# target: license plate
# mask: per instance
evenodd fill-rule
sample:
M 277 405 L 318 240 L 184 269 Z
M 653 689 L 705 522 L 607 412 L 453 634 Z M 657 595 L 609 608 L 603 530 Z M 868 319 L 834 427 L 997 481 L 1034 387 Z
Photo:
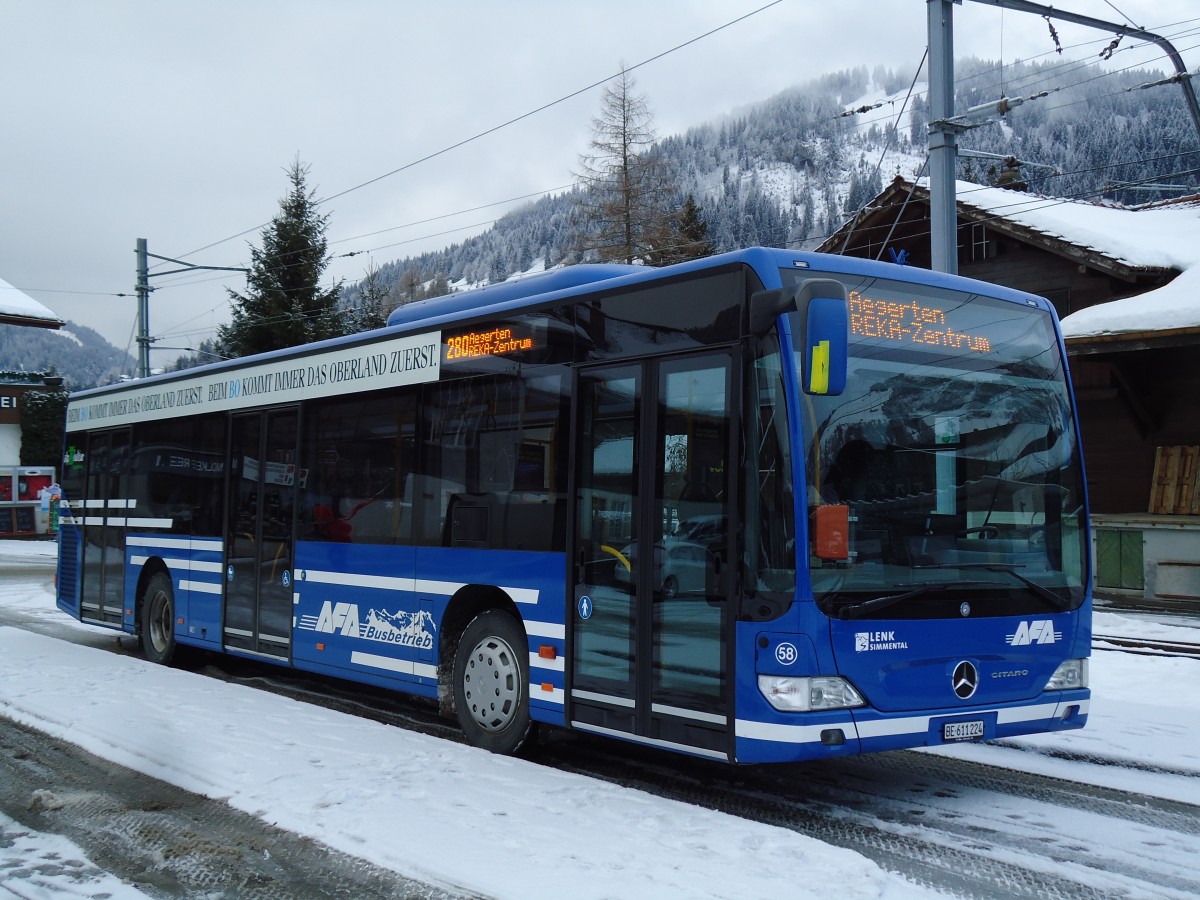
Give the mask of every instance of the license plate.
M 947 723 L 943 723 L 943 741 L 959 741 L 980 738 L 984 737 L 984 720 L 979 720 Z

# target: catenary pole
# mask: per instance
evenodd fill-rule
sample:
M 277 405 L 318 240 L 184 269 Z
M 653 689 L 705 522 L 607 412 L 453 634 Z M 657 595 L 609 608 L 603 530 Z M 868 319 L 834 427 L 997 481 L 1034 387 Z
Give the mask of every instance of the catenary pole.
M 148 316 L 149 294 L 149 282 L 147 240 L 139 237 L 136 242 L 137 266 L 136 290 L 138 303 L 137 316 L 137 332 L 138 364 L 137 377 L 144 378 L 149 376 L 149 347 L 150 341 Z
M 142 378 L 148 377 L 150 373 L 149 356 L 150 345 L 155 339 L 149 336 L 149 310 L 150 276 L 148 262 L 150 258 L 179 265 L 184 267 L 152 273 L 157 276 L 200 270 L 240 272 L 247 275 L 250 270 L 243 267 L 210 266 L 194 264 L 172 258 L 154 254 L 148 252 L 146 239 L 140 238 L 136 241 L 138 316 L 137 325 L 138 365 L 137 377 Z
M 932 270 L 957 274 L 957 218 L 956 205 L 957 133 L 961 128 L 952 123 L 954 98 L 952 0 L 927 0 L 927 13 L 929 56 L 929 116 L 928 147 L 930 182 L 931 266 Z

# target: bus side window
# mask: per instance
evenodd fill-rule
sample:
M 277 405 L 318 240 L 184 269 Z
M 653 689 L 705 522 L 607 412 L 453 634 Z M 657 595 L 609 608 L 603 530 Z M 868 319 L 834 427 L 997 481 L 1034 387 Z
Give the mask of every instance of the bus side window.
M 564 546 L 566 431 L 562 424 L 567 411 L 563 374 L 539 369 L 530 378 L 514 373 L 475 376 L 433 386 L 427 391 L 422 436 L 418 542 L 435 546 L 466 546 L 529 550 L 562 550 Z
M 407 543 L 411 538 L 411 497 L 405 495 L 411 483 L 415 419 L 415 393 L 410 391 L 347 399 L 341 398 L 313 405 L 306 416 L 305 458 L 302 466 L 308 473 L 300 519 L 301 533 L 309 540 L 378 544 Z

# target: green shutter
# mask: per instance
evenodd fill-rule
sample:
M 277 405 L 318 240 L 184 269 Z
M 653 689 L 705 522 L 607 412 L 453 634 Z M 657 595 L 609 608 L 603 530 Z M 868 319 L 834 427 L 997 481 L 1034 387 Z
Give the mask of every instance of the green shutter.
M 1140 530 L 1101 529 L 1097 531 L 1097 560 L 1096 583 L 1098 587 L 1140 590 L 1144 589 L 1143 554 L 1143 536 Z

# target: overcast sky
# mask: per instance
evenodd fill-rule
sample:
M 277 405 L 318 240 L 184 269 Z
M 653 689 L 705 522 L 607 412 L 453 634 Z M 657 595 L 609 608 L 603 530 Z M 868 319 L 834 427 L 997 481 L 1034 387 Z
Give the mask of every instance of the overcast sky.
M 616 0 L 603 2 L 335 0 L 208 0 L 186 3 L 175 0 L 0 0 L 0 93 L 4 118 L 0 152 L 0 277 L 67 318 L 95 328 L 117 346 L 135 351 L 135 240 L 146 237 L 151 253 L 217 266 L 242 266 L 287 189 L 285 169 L 296 157 L 310 166 L 310 185 L 328 202 L 330 251 L 363 253 L 334 261 L 327 274 L 355 282 L 368 267 L 463 239 L 516 205 L 491 203 L 569 186 L 601 100 L 599 86 L 422 163 L 427 157 L 677 47 L 633 73 L 665 137 L 829 72 L 861 65 L 913 70 L 927 44 L 924 0 Z M 225 286 L 242 289 L 242 277 L 212 272 L 152 278 L 150 330 L 163 348 L 194 346 L 228 318 Z M 1054 50 L 1042 19 L 968 1 L 955 9 L 955 55 L 1026 61 Z M 1182 34 L 1200 24 L 1196 0 L 1062 0 L 1054 6 L 1114 22 L 1125 19 L 1172 37 L 1191 71 L 1200 66 L 1200 38 Z M 1108 38 L 1086 28 L 1055 24 L 1069 56 L 1092 59 Z M 1113 61 L 1123 67 L 1140 60 L 1170 71 L 1157 51 Z M 164 348 L 151 356 L 157 366 L 180 354 Z

